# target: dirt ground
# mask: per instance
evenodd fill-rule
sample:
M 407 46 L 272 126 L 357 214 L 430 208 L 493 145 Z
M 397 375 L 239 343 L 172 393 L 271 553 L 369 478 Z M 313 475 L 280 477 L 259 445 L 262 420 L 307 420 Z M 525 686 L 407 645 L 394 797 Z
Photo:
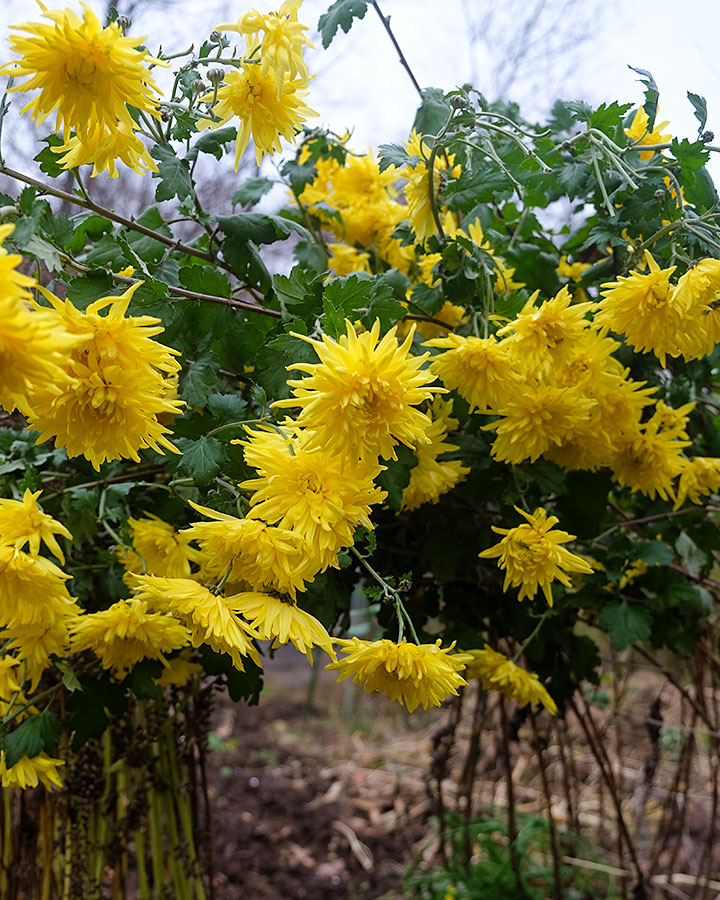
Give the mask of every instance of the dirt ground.
M 351 684 L 338 685 L 331 673 L 320 671 L 310 707 L 308 701 L 310 669 L 290 656 L 266 665 L 267 685 L 258 706 L 222 702 L 216 710 L 209 775 L 214 849 L 214 900 L 292 900 L 296 898 L 365 900 L 398 897 L 404 869 L 433 835 L 427 823 L 431 808 L 425 785 L 432 732 L 445 721 L 442 709 L 408 715 L 402 708 L 377 695 L 371 698 Z

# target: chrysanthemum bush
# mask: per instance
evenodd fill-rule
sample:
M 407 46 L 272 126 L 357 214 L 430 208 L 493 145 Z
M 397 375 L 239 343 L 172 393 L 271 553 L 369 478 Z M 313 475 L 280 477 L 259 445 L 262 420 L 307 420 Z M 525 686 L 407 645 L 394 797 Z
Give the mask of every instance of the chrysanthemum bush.
M 6 140 L 14 125 L 7 98 L 26 92 L 25 112 L 56 127 L 37 156 L 41 177 L 0 167 L 23 190 L 0 197 L 0 483 L 1 775 L 4 788 L 58 787 L 88 747 L 101 746 L 106 792 L 126 789 L 146 760 L 128 750 L 127 732 L 140 735 L 172 785 L 194 760 L 165 754 L 213 686 L 256 702 L 275 649 L 284 644 L 407 710 L 440 706 L 476 679 L 483 690 L 557 714 L 596 673 L 605 632 L 619 651 L 640 641 L 689 655 L 700 638 L 712 642 L 720 455 L 714 378 L 720 329 L 720 211 L 706 163 L 713 148 L 702 97 L 688 94 L 699 122 L 698 136 L 659 134 L 656 86 L 648 72 L 639 104 L 558 102 L 545 126 L 526 122 L 514 104 L 491 104 L 475 89 L 425 89 L 407 141 L 357 153 L 348 137 L 310 126 L 312 48 L 298 0 L 286 0 L 275 13 L 248 10 L 234 23 L 218 25 L 196 53 L 152 56 L 124 19 L 101 23 L 92 8 L 47 11 L 14 29 L 2 71 L 11 81 L 0 113 Z M 190 799 L 180 793 L 173 811 L 140 781 L 140 797 L 93 846 L 87 870 L 74 869 L 81 893 L 104 874 L 103 852 L 134 839 L 142 896 L 155 896 L 167 874 L 179 892 L 204 889 L 194 850 L 186 868 L 173 855 L 180 833 L 192 845 Z M 230 210 L 200 206 L 194 176 L 197 158 L 234 156 L 236 171 L 247 153 L 275 158 L 277 174 L 235 181 Z M 154 180 L 157 205 L 126 218 L 94 202 L 92 177 L 115 177 L 121 168 Z M 324 46 L 347 30 L 367 4 L 338 0 L 318 23 Z M 376 615 L 375 639 L 349 633 L 351 596 L 360 592 Z M 285 185 L 286 206 L 276 215 L 252 210 L 277 181 Z M 282 273 L 268 270 L 264 248 L 279 244 L 288 263 Z M 170 92 L 159 92 L 156 70 L 176 66 Z M 70 193 L 53 182 L 70 170 L 78 186 Z M 151 841 L 143 843 L 142 815 L 151 823 Z M 172 823 L 163 849 L 162 814 Z M 122 880 L 126 856 L 110 868 Z

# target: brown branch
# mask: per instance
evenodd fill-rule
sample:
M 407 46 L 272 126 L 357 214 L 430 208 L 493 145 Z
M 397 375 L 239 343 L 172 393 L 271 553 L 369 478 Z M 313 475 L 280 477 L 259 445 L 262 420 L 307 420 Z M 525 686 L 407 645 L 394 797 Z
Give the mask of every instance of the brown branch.
M 211 254 L 197 249 L 140 224 L 103 207 L 93 201 L 51 186 L 31 176 L 17 171 L 0 164 L 0 174 L 4 174 L 14 179 L 36 187 L 42 192 L 58 198 L 75 205 L 82 207 L 129 229 L 138 232 L 180 252 L 211 262 L 218 262 Z

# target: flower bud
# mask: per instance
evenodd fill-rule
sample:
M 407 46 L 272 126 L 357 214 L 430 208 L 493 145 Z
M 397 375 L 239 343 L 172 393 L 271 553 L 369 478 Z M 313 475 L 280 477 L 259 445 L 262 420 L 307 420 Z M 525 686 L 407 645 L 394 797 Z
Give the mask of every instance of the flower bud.
M 711 143 L 714 139 L 715 136 L 713 131 L 709 130 L 705 130 L 701 136 L 701 140 L 705 143 Z
M 217 67 L 208 70 L 207 75 L 208 80 L 214 85 L 221 83 L 223 79 L 225 74 L 224 69 Z
M 666 198 L 666 192 L 663 188 L 658 188 L 654 193 L 653 198 L 658 202 L 663 202 Z
M 450 98 L 450 104 L 453 109 L 464 109 L 467 105 L 467 101 L 465 97 L 458 95 L 456 95 Z
M 213 44 L 220 44 L 222 41 L 222 36 L 220 32 L 215 30 L 211 32 L 209 38 L 209 42 Z
M 191 83 L 191 89 L 195 95 L 199 95 L 207 91 L 207 86 L 201 79 L 197 79 Z
M 118 25 L 121 29 L 124 35 L 128 32 L 132 24 L 131 19 L 123 15 L 119 15 L 116 21 Z

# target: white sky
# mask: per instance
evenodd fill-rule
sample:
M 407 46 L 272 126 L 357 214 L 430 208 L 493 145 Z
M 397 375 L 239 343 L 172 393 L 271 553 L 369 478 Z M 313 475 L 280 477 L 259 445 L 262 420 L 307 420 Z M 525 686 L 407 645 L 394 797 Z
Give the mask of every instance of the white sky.
M 685 94 L 688 89 L 707 97 L 709 112 L 707 127 L 715 131 L 720 145 L 720 57 L 716 48 L 720 26 L 720 0 L 603 0 L 582 2 L 583 12 L 590 11 L 592 36 L 573 57 L 573 23 L 566 23 L 569 60 L 574 63 L 569 77 L 560 84 L 539 65 L 532 79 L 515 87 L 531 103 L 522 107 L 528 117 L 545 113 L 555 95 L 596 104 L 604 100 L 642 103 L 642 88 L 628 64 L 652 71 L 660 89 L 660 120 L 669 119 L 671 132 L 680 137 L 694 138 L 698 128 Z M 359 150 L 408 137 L 418 99 L 373 9 L 369 8 L 364 20 L 356 22 L 348 35 L 339 33 L 328 51 L 322 50 L 319 39 L 307 59 L 311 71 L 317 72 L 308 101 L 320 114 L 319 120 L 339 132 L 354 128 L 352 146 Z M 450 89 L 467 80 L 472 70 L 466 13 L 479 16 L 491 3 L 499 23 L 511 28 L 517 4 L 514 0 L 380 0 L 383 11 L 391 17 L 393 29 L 421 85 Z M 151 50 L 161 42 L 167 51 L 184 49 L 194 40 L 197 47 L 215 25 L 236 19 L 251 6 L 270 9 L 270 0 L 179 0 L 162 11 L 147 3 L 135 17 L 131 34 L 147 34 Z M 9 24 L 39 19 L 37 7 L 32 0 L 0 0 L 0 38 L 6 37 Z M 299 18 L 313 28 L 331 0 L 304 0 Z M 492 52 L 506 52 L 496 45 L 489 54 L 484 47 L 475 48 L 475 67 L 481 72 L 492 65 Z M 89 0 L 89 5 L 100 15 L 106 4 Z M 720 158 L 711 166 L 716 180 L 720 182 Z M 488 91 L 490 82 L 481 78 L 477 88 Z M 80 6 L 73 0 L 67 0 L 75 10 Z

